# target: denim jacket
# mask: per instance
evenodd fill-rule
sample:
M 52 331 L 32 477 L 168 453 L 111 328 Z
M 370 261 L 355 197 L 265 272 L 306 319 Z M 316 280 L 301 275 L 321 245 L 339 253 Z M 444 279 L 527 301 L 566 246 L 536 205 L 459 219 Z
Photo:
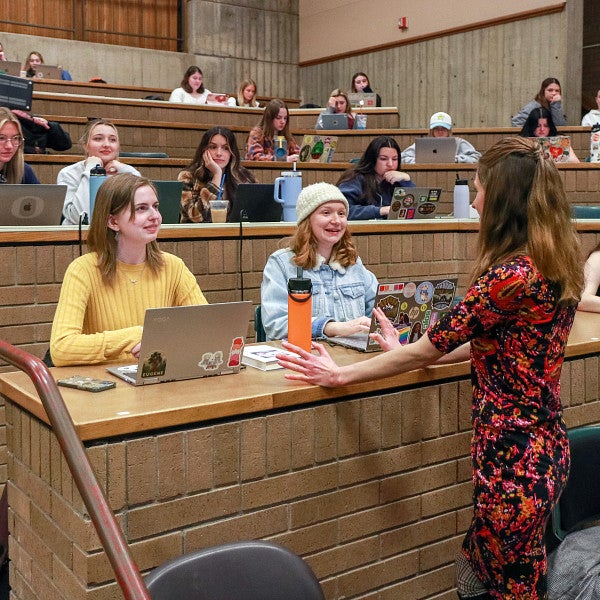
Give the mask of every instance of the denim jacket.
M 303 276 L 312 279 L 312 337 L 316 339 L 326 337 L 323 330 L 326 324 L 331 321 L 343 322 L 364 316 L 371 316 L 374 305 L 378 282 L 373 273 L 366 269 L 359 256 L 356 264 L 345 268 L 333 261 L 329 264 L 324 263 L 312 269 L 303 271 Z M 262 320 L 268 341 L 287 338 L 288 312 L 287 282 L 290 278 L 296 277 L 297 268 L 292 259 L 294 255 L 290 249 L 282 249 L 273 253 L 269 258 L 263 272 L 263 279 L 261 287 Z

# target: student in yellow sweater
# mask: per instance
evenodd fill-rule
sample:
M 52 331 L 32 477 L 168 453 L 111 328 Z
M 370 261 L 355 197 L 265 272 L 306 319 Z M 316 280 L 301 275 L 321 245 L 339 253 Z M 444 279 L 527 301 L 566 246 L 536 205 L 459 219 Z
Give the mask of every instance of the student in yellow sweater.
M 207 303 L 193 275 L 181 259 L 173 255 L 160 251 L 156 239 L 162 222 L 155 189 L 147 179 L 123 172 L 110 178 L 99 188 L 87 241 L 90 252 L 72 261 L 65 274 L 51 332 L 50 349 L 52 359 L 57 366 L 131 360 L 139 354 L 144 316 L 147 308 L 201 304 Z

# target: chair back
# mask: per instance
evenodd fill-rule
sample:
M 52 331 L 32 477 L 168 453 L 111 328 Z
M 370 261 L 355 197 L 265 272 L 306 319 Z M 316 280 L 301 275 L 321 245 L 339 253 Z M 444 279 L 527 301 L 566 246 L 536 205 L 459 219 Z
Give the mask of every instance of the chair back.
M 298 556 L 284 547 L 261 541 L 243 541 L 212 547 L 183 555 L 158 567 L 147 576 L 145 582 L 153 600 L 232 600 L 240 597 L 246 600 L 324 600 L 324 595 L 318 581 L 309 566 Z
M 568 482 L 552 514 L 552 532 L 557 539 L 562 541 L 570 530 L 586 522 L 600 519 L 600 426 L 585 426 L 568 431 L 571 451 L 571 466 Z

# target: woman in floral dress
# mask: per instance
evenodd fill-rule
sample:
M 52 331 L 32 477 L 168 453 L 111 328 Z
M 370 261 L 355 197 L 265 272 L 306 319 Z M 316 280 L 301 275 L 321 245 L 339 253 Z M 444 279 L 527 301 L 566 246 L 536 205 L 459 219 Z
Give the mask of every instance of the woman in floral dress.
M 475 181 L 477 195 L 473 204 L 480 214 L 479 250 L 471 284 L 462 301 L 415 343 L 399 347 L 393 327 L 378 310 L 383 334 L 374 336 L 388 352 L 347 367 L 337 367 L 321 344 L 312 342 L 317 354 L 310 354 L 285 342 L 284 347 L 299 354 L 299 358 L 280 357 L 280 364 L 294 371 L 285 377 L 329 387 L 376 379 L 439 362 L 471 359 L 473 391 L 472 417 L 473 427 L 472 450 L 474 490 L 474 516 L 457 561 L 457 586 L 460 597 L 472 599 L 535 600 L 546 598 L 546 559 L 543 538 L 546 522 L 566 482 L 569 468 L 569 447 L 562 415 L 559 380 L 567 340 L 583 284 L 578 238 L 570 218 L 570 211 L 560 176 L 552 161 L 544 159 L 539 143 L 525 138 L 505 138 L 494 145 L 480 160 Z

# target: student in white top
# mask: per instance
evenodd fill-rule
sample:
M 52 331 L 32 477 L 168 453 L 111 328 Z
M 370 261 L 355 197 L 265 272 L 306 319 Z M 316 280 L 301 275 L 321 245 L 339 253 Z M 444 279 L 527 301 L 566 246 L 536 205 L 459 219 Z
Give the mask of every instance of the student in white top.
M 481 155 L 469 142 L 460 137 L 452 136 L 452 119 L 450 115 L 444 112 L 437 112 L 432 115 L 430 119 L 430 130 L 429 135 L 432 137 L 453 137 L 456 141 L 456 151 L 455 162 L 460 163 L 477 163 Z M 415 164 L 415 144 L 411 145 L 401 152 L 401 162 L 405 164 Z
M 598 90 L 595 99 L 598 108 L 590 110 L 582 119 L 581 125 L 583 126 L 592 127 L 596 124 L 600 124 L 600 90 Z
M 169 98 L 169 102 L 200 105 L 206 104 L 208 95 L 212 92 L 204 87 L 203 80 L 203 74 L 201 70 L 198 66 L 190 66 L 185 73 L 179 88 L 174 89 Z

